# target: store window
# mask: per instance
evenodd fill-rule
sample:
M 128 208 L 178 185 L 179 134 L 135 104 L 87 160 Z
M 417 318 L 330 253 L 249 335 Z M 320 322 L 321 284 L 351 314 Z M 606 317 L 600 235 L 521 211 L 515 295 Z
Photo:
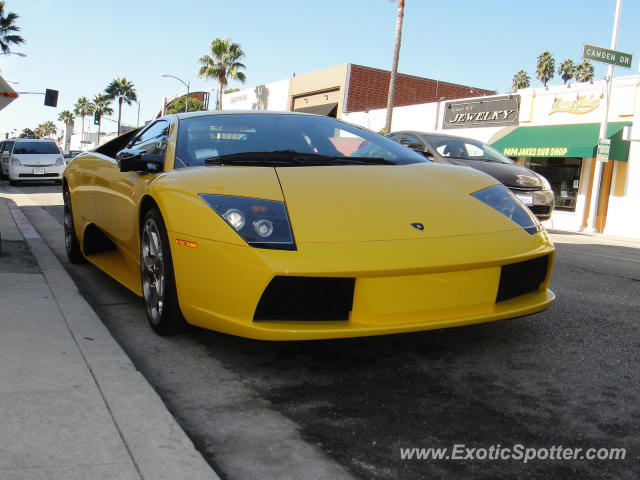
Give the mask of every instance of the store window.
M 580 177 L 583 159 L 570 157 L 562 158 L 555 158 L 534 157 L 525 159 L 524 165 L 534 171 L 544 176 L 550 183 L 555 195 L 555 210 L 575 211 L 579 187 Z

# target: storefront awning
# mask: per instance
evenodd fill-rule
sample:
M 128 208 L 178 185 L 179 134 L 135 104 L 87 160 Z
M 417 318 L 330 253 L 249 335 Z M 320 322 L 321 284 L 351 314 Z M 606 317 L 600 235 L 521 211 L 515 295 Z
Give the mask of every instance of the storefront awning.
M 329 103 L 325 104 L 313 106 L 297 108 L 294 110 L 297 112 L 314 114 L 326 116 L 330 116 L 335 117 L 337 109 L 337 103 Z
M 600 124 L 581 124 L 525 127 L 519 127 L 498 140 L 491 142 L 492 146 L 505 155 L 511 157 L 566 157 L 591 158 L 595 157 Z M 622 140 L 622 128 L 631 124 L 631 122 L 608 123 L 607 138 L 611 139 L 610 159 L 620 161 L 628 161 L 629 142 Z

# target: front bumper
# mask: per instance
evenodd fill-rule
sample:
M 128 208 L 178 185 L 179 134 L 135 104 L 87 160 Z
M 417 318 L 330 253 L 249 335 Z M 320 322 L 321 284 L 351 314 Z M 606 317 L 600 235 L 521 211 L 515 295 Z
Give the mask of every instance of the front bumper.
M 545 190 L 529 191 L 510 188 L 514 194 L 521 199 L 540 221 L 544 221 L 550 219 L 552 214 L 555 203 L 554 200 L 554 194 L 552 190 Z M 525 198 L 530 198 L 530 201 L 524 201 Z
M 555 297 L 548 287 L 553 264 L 554 249 L 545 231 L 532 236 L 519 229 L 499 233 L 415 240 L 298 245 L 299 251 L 278 251 L 239 246 L 195 238 L 169 231 L 180 308 L 188 322 L 198 326 L 240 336 L 269 340 L 294 340 L 351 337 L 417 331 L 485 322 L 530 314 L 548 308 Z M 341 321 L 297 319 L 258 321 L 253 318 L 265 290 L 275 276 L 343 278 L 354 278 L 353 304 L 347 319 Z M 502 266 L 548 255 L 549 265 L 543 280 L 535 290 L 504 301 L 496 302 Z M 197 249 L 176 245 L 177 239 L 198 243 Z
M 65 165 L 59 166 L 52 165 L 50 166 L 25 166 L 9 165 L 8 172 L 9 179 L 13 181 L 46 181 L 61 180 L 64 171 Z

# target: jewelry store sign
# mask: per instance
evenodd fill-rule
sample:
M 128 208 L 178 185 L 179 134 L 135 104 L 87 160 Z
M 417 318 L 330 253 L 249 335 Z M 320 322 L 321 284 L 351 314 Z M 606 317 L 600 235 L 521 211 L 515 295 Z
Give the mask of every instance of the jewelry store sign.
M 507 96 L 486 98 L 463 101 L 458 101 L 446 102 L 443 129 L 500 126 L 515 126 L 519 125 L 519 115 L 520 95 L 509 95 Z

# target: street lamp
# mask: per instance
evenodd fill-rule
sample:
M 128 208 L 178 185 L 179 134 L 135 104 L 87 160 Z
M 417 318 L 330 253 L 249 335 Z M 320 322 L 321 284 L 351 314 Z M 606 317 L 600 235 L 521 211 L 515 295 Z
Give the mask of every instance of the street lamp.
M 179 81 L 186 86 L 187 90 L 185 105 L 185 113 L 189 112 L 188 111 L 188 107 L 189 93 L 190 82 L 185 82 L 181 79 L 173 75 L 167 74 L 168 73 L 164 73 L 160 75 L 163 77 L 170 77 L 175 79 Z

